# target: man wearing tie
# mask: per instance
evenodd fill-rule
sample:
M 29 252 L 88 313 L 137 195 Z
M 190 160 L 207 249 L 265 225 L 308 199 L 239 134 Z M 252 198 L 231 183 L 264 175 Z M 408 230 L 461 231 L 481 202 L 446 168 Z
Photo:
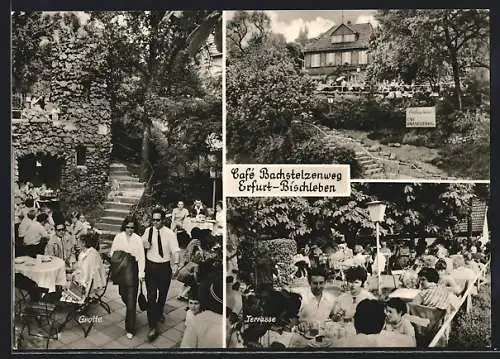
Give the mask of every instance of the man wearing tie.
M 147 228 L 144 233 L 142 238 L 146 253 L 145 278 L 148 304 L 147 313 L 148 322 L 150 330 L 148 334 L 148 340 L 153 341 L 158 335 L 158 322 L 163 322 L 165 318 L 163 313 L 172 276 L 172 274 L 176 274 L 179 268 L 179 248 L 176 235 L 172 230 L 164 226 L 165 212 L 161 209 L 157 208 L 152 211 L 152 218 L 153 226 Z

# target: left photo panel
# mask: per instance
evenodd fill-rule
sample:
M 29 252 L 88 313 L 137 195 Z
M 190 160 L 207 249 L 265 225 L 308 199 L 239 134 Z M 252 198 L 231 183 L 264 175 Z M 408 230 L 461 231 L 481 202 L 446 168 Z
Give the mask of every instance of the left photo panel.
M 224 346 L 222 241 L 224 222 L 222 178 L 222 11 L 156 11 L 114 12 L 73 11 L 69 12 L 11 12 L 12 110 L 11 119 L 12 241 L 12 345 L 13 351 L 74 349 L 119 349 L 220 348 Z

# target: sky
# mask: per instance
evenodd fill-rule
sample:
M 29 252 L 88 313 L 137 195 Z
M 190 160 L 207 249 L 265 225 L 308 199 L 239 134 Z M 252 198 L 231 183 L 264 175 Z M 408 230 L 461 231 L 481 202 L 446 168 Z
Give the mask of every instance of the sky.
M 342 17 L 345 22 L 350 21 L 353 23 L 362 23 L 371 22 L 373 26 L 377 25 L 374 16 L 378 10 L 332 10 L 328 11 L 316 10 L 291 10 L 289 11 L 265 11 L 271 20 L 271 28 L 273 32 L 283 34 L 288 42 L 293 41 L 297 38 L 300 31 L 306 25 L 308 29 L 308 37 L 313 38 L 318 36 L 333 26 L 342 23 Z M 224 13 L 228 21 L 232 18 L 234 12 L 230 11 Z

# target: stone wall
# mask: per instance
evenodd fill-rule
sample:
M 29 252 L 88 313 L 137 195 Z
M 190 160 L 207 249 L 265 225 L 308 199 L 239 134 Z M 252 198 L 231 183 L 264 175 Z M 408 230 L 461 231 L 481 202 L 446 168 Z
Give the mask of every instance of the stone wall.
M 14 180 L 18 180 L 17 160 L 28 154 L 42 154 L 54 156 L 64 160 L 61 177 L 61 195 L 63 202 L 68 198 L 74 198 L 86 193 L 93 194 L 104 194 L 108 178 L 111 149 L 111 110 L 107 91 L 104 71 L 99 68 L 95 61 L 97 36 L 102 36 L 98 30 L 87 27 L 75 29 L 71 26 L 62 26 L 49 41 L 50 53 L 48 61 L 50 65 L 43 70 L 37 83 L 32 86 L 30 98 L 43 98 L 43 109 L 37 104 L 25 103 L 21 118 L 12 121 L 12 138 L 14 169 Z M 76 149 L 79 145 L 86 149 L 86 158 L 84 166 L 77 166 Z

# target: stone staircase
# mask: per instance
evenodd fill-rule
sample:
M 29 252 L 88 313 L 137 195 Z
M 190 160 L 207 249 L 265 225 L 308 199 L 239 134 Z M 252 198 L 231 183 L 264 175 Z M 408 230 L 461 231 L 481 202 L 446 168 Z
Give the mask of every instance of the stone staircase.
M 355 158 L 360 165 L 362 172 L 362 178 L 375 178 L 383 174 L 384 170 L 383 165 L 368 154 L 362 151 L 355 151 Z
M 111 184 L 116 180 L 119 184 L 119 190 L 117 195 L 113 198 L 109 198 L 104 203 L 105 208 L 104 213 L 96 227 L 104 233 L 102 234 L 115 234 L 119 232 L 124 217 L 128 215 L 130 211 L 139 201 L 144 191 L 145 187 L 143 182 L 140 182 L 138 178 L 133 176 L 127 169 L 126 165 L 119 163 L 111 163 L 110 168 L 109 180 Z

